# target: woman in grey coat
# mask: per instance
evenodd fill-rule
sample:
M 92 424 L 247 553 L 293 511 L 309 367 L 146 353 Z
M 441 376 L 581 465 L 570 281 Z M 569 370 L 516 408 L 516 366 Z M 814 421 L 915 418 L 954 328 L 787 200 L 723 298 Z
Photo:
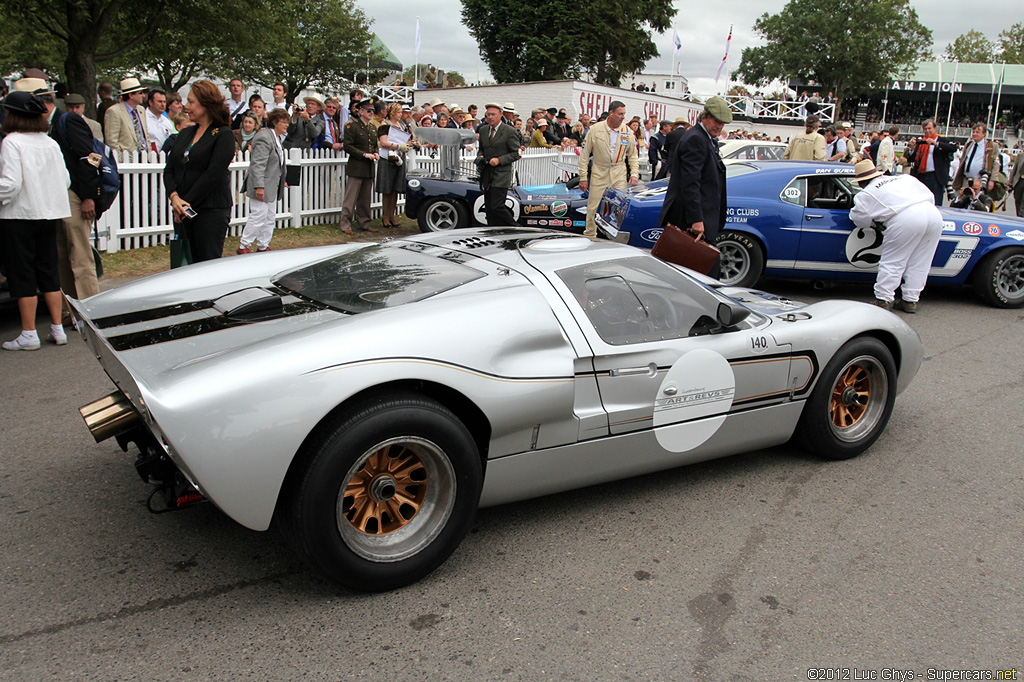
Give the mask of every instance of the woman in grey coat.
M 278 198 L 282 195 L 285 186 L 284 179 L 285 154 L 281 140 L 289 125 L 289 117 L 285 109 L 275 109 L 267 114 L 268 127 L 260 129 L 252 140 L 250 155 L 250 166 L 246 179 L 246 193 L 250 201 L 248 217 L 242 235 L 238 254 L 251 253 L 253 244 L 258 252 L 267 251 L 274 231 Z

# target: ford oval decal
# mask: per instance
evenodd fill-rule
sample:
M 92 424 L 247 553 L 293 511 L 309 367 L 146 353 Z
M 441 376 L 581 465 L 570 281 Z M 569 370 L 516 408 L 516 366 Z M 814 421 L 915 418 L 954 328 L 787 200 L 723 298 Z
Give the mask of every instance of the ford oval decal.
M 659 227 L 657 228 L 653 228 L 642 231 L 640 234 L 641 239 L 648 242 L 656 242 L 660 236 L 662 232 L 663 228 Z

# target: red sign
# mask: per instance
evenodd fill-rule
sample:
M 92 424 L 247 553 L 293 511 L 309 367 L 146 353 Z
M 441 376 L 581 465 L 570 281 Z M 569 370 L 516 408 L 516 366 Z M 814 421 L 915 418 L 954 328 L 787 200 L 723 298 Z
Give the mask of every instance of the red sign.
M 977 223 L 970 222 L 966 223 L 962 226 L 964 233 L 971 235 L 976 235 L 981 234 L 983 227 Z

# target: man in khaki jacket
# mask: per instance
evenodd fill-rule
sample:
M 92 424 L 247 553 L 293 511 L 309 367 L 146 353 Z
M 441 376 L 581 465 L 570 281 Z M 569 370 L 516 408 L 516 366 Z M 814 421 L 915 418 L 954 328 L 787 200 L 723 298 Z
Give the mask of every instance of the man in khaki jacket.
M 585 192 L 589 190 L 585 236 L 596 237 L 597 231 L 595 216 L 605 189 L 610 186 L 625 190 L 627 183 L 634 187 L 639 181 L 639 165 L 636 139 L 632 131 L 624 125 L 625 105 L 619 101 L 612 101 L 609 107 L 609 114 L 607 119 L 592 126 L 587 133 L 579 162 L 580 189 Z M 593 161 L 592 171 L 588 167 L 591 157 Z
M 119 161 L 123 156 L 122 152 L 146 151 L 150 149 L 146 126 L 145 110 L 143 106 L 146 96 L 147 88 L 141 85 L 137 78 L 127 78 L 121 81 L 121 101 L 107 109 L 104 116 L 104 135 L 106 144 L 118 153 Z

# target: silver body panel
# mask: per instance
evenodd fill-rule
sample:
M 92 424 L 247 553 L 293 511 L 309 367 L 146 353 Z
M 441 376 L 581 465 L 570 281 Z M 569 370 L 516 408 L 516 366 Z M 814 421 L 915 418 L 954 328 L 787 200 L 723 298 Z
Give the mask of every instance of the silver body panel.
M 923 355 L 918 335 L 894 315 L 866 304 L 835 301 L 806 306 L 759 292 L 735 289 L 724 292 L 756 311 L 736 331 L 615 345 L 607 344 L 558 271 L 650 255 L 631 247 L 558 233 L 510 228 L 417 236 L 392 242 L 444 257 L 457 257 L 484 276 L 417 302 L 352 315 L 282 294 L 287 314 L 274 319 L 227 324 L 217 302 L 248 300 L 273 290 L 280 273 L 355 249 L 360 245 L 284 251 L 200 264 L 153 276 L 74 304 L 84 337 L 112 379 L 135 406 L 174 461 L 199 490 L 239 523 L 257 530 L 268 528 L 285 475 L 309 434 L 339 405 L 367 390 L 399 383 L 428 382 L 460 394 L 486 417 L 490 439 L 481 447 L 487 458 L 482 504 L 498 504 L 785 442 L 791 435 L 819 371 L 845 342 L 861 333 L 879 334 L 897 347 L 900 391 L 915 375 Z M 706 277 L 685 279 L 698 301 L 727 300 L 707 287 Z

